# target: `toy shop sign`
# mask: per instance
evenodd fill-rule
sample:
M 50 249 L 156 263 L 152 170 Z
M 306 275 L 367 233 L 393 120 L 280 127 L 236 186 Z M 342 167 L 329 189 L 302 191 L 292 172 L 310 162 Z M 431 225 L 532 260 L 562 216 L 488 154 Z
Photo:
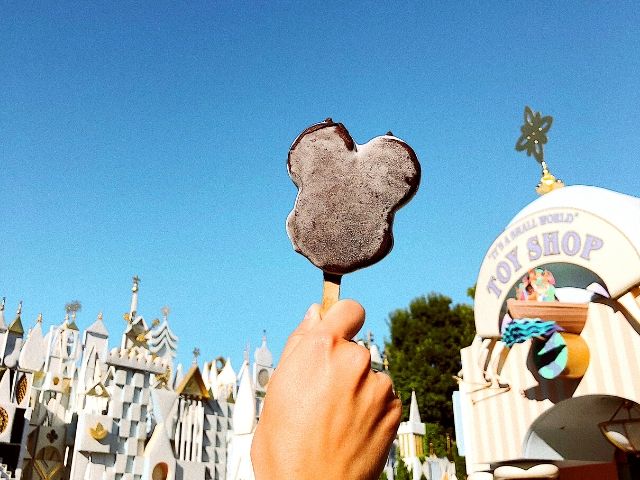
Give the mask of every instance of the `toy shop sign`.
M 571 224 L 580 214 L 564 212 L 553 214 L 546 214 L 532 217 L 510 229 L 495 243 L 488 255 L 493 259 L 497 261 L 494 275 L 487 280 L 486 287 L 496 298 L 500 297 L 503 288 L 508 288 L 514 283 L 513 275 L 518 276 L 529 269 L 522 271 L 524 263 L 536 262 L 542 259 L 543 263 L 560 261 L 557 256 L 573 257 L 577 255 L 586 261 L 590 261 L 593 254 L 604 247 L 604 240 L 593 233 L 576 231 L 571 229 L 558 228 L 558 224 Z M 524 235 L 526 239 L 524 243 L 518 239 Z
M 627 288 L 634 269 L 640 264 L 640 259 L 635 248 L 617 228 L 606 220 L 587 211 L 554 208 L 541 211 L 519 219 L 510 224 L 504 232 L 498 236 L 485 256 L 476 285 L 475 309 L 478 334 L 489 336 L 499 335 L 498 329 L 500 310 L 506 298 L 513 297 L 514 287 L 523 275 L 533 268 L 549 263 L 566 263 L 578 265 L 592 271 L 605 281 L 611 294 L 615 294 L 615 290 Z M 485 315 L 492 318 L 484 320 Z M 483 323 L 487 328 L 480 328 Z

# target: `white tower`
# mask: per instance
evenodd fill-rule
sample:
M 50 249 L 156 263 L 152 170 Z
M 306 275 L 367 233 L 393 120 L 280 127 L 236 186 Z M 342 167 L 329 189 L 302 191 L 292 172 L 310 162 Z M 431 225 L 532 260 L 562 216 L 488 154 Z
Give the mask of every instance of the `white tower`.
M 424 456 L 423 441 L 426 432 L 426 428 L 425 424 L 421 422 L 415 391 L 412 391 L 409 420 L 400 424 L 398 431 L 398 444 L 400 452 L 400 456 L 412 473 L 414 480 L 419 480 L 422 475 L 422 464 L 419 458 Z
M 257 423 L 256 418 L 256 398 L 249 374 L 249 366 L 246 361 L 241 368 L 240 383 L 232 416 L 233 432 L 229 445 L 227 479 L 230 480 L 253 480 L 254 478 L 250 455 L 251 444 Z
M 257 396 L 262 397 L 265 395 L 269 381 L 274 371 L 273 364 L 273 356 L 267 346 L 266 332 L 263 332 L 262 343 L 260 347 L 256 349 L 254 353 L 253 376 L 253 383 L 255 386 L 255 391 Z

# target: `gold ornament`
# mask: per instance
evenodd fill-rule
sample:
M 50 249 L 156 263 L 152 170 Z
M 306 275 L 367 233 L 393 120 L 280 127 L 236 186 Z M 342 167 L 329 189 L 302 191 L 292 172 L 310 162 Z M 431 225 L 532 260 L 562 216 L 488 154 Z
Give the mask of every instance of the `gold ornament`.
M 22 376 L 18 382 L 16 390 L 16 398 L 18 405 L 22 404 L 27 392 L 27 388 L 28 382 L 26 375 L 22 375 Z
M 9 416 L 7 412 L 4 408 L 0 407 L 0 433 L 4 432 L 6 429 L 8 425 L 9 421 Z
M 99 421 L 95 427 L 90 427 L 89 430 L 90 435 L 94 438 L 94 439 L 99 441 L 104 439 L 108 434 L 108 432 L 100 422 Z
M 551 116 L 542 117 L 539 112 L 534 112 L 526 105 L 524 115 L 524 123 L 521 129 L 521 135 L 517 141 L 515 147 L 517 151 L 526 151 L 527 156 L 533 156 L 542 167 L 542 178 L 536 188 L 536 191 L 540 196 L 559 188 L 564 187 L 564 183 L 551 174 L 544 159 L 544 146 L 547 142 L 547 134 L 552 125 L 553 119 Z
M 565 186 L 562 180 L 558 179 L 549 171 L 545 162 L 543 160 L 542 165 L 542 176 L 539 183 L 536 188 L 536 192 L 540 195 L 543 195 L 550 192 L 554 190 Z

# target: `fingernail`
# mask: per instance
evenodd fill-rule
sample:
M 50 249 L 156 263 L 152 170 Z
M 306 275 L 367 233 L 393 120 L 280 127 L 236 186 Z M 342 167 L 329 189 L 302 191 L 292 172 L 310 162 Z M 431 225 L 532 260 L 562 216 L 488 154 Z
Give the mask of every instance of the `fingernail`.
M 313 306 L 313 305 L 309 307 L 303 318 L 303 320 L 306 320 L 310 318 L 312 314 Z

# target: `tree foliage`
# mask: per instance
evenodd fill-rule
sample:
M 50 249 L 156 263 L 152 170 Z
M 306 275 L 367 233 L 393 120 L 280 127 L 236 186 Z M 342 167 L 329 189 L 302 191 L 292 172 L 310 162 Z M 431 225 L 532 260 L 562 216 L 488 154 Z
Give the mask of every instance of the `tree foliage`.
M 467 346 L 472 342 L 474 334 L 473 312 L 471 306 L 464 304 L 452 304 L 452 300 L 444 295 L 432 293 L 427 296 L 418 297 L 411 302 L 408 309 L 398 309 L 390 315 L 389 323 L 391 339 L 384 345 L 389 364 L 389 371 L 403 404 L 403 421 L 408 418 L 411 395 L 411 391 L 415 390 L 421 417 L 423 422 L 439 424 L 449 432 L 453 431 L 454 424 L 453 415 L 452 394 L 456 387 L 456 383 L 453 377 L 461 368 L 460 349 Z
M 412 480 L 413 476 L 401 458 L 399 458 L 396 464 L 395 479 L 393 480 Z

